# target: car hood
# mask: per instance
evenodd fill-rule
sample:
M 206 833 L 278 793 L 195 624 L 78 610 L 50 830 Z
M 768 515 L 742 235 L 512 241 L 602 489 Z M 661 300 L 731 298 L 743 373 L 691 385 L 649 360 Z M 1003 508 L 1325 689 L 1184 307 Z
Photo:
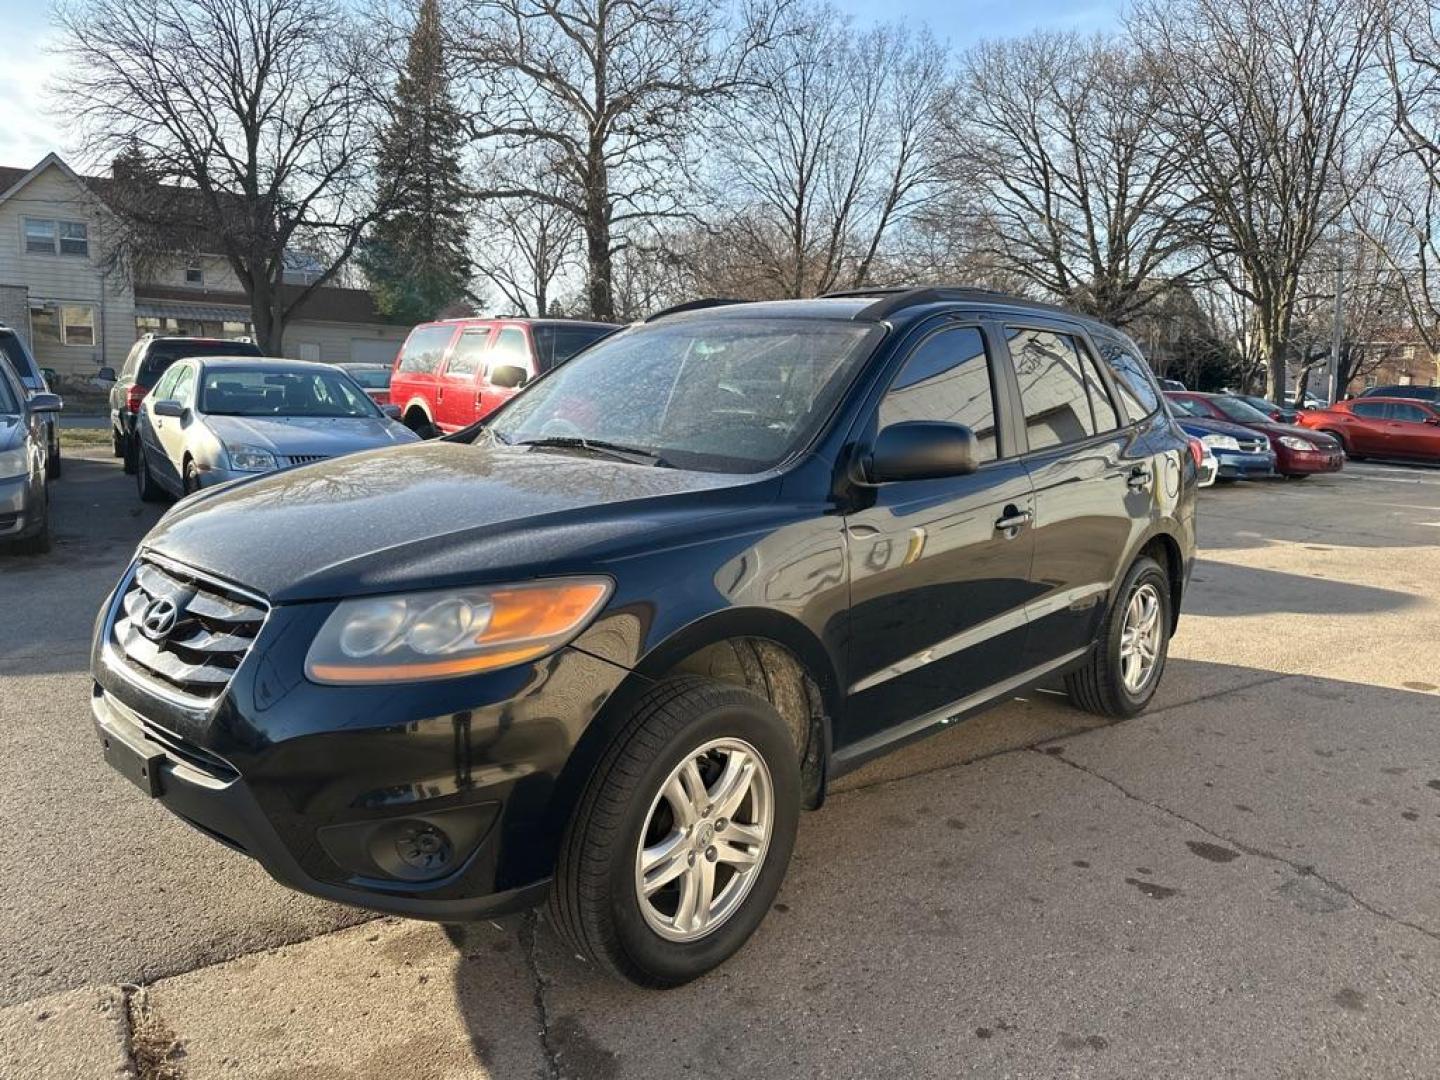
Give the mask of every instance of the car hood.
M 1270 422 L 1263 424 L 1259 423 L 1242 425 L 1254 430 L 1261 431 L 1273 439 L 1288 435 L 1304 439 L 1323 448 L 1333 448 L 1339 445 L 1338 441 L 1323 433 L 1297 425 Z
M 356 450 L 414 442 L 418 437 L 402 425 L 386 417 L 367 418 L 289 417 L 265 417 L 206 415 L 203 421 L 225 445 L 253 447 L 283 455 L 336 456 Z
M 1206 434 L 1217 434 L 1226 435 L 1236 438 L 1252 438 L 1256 433 L 1249 428 L 1232 422 L 1215 419 L 1181 416 L 1176 418 L 1182 429 L 1188 433 L 1202 436 Z
M 630 464 L 569 453 L 438 442 L 364 453 L 209 489 L 178 504 L 146 538 L 143 547 L 263 593 L 274 602 L 326 599 L 415 588 L 443 587 L 569 572 L 658 543 L 660 535 L 694 528 L 701 519 L 727 513 L 742 519 L 745 504 L 754 505 L 766 483 L 753 477 L 703 473 Z

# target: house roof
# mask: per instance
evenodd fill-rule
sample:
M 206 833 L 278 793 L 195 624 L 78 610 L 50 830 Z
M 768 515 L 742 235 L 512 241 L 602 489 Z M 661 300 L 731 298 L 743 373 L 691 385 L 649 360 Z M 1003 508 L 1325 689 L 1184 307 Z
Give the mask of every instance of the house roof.
M 387 320 L 377 311 L 371 292 L 361 289 L 324 286 L 315 290 L 292 315 L 292 319 L 347 323 L 388 324 Z M 190 305 L 239 309 L 248 318 L 250 303 L 244 292 L 236 292 L 137 284 L 135 288 L 136 303 L 157 302 L 167 305 Z M 282 292 L 285 302 L 290 304 L 303 290 L 303 286 L 283 285 Z

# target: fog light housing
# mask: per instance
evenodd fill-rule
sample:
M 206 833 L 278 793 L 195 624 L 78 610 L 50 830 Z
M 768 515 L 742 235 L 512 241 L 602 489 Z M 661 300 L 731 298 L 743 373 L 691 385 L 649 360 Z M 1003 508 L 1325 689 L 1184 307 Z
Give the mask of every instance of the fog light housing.
M 499 802 L 489 802 L 430 812 L 416 812 L 389 819 L 374 819 L 327 826 L 316 831 L 317 838 L 330 859 L 349 875 L 373 880 L 420 883 L 444 878 L 460 869 L 483 842 L 498 815 Z

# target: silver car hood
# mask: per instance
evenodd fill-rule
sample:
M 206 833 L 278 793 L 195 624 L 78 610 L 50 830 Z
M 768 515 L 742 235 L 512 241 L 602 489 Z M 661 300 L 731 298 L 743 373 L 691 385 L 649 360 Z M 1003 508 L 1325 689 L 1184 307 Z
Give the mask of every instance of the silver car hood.
M 287 456 L 336 456 L 354 451 L 417 441 L 417 436 L 402 425 L 387 418 L 251 417 L 206 415 L 203 422 L 221 442 L 230 447 L 252 447 Z

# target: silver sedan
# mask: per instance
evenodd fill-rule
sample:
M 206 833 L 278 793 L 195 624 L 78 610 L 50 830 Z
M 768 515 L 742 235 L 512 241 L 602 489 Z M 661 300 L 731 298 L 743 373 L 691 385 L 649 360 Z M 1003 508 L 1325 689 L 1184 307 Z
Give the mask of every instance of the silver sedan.
M 25 553 L 44 553 L 49 547 L 48 502 L 47 480 L 49 464 L 48 443 L 43 422 L 61 409 L 60 398 L 47 392 L 30 394 L 7 365 L 0 359 L 0 550 L 9 545 Z
M 175 363 L 147 396 L 136 420 L 140 451 L 136 481 L 141 498 L 151 502 L 167 494 L 180 495 L 230 480 L 319 461 L 357 451 L 418 441 L 418 437 L 373 401 L 351 376 L 331 365 L 278 359 L 196 357 Z

